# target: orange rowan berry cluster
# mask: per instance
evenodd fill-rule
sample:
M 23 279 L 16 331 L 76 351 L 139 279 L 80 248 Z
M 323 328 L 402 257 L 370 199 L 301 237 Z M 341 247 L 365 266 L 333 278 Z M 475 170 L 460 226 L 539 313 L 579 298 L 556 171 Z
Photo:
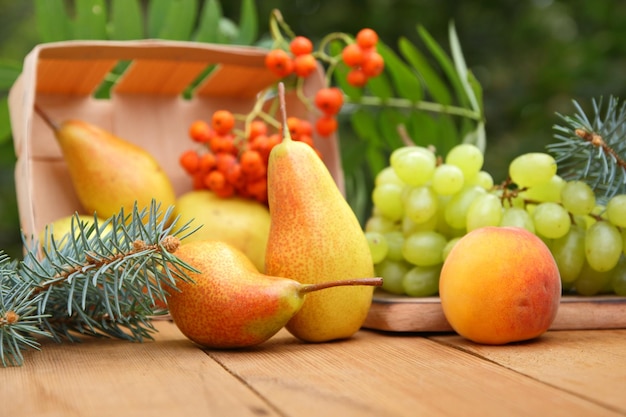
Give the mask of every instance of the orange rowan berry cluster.
M 343 104 L 343 92 L 337 87 L 319 89 L 315 96 L 314 101 L 316 107 L 322 114 L 317 120 L 315 126 L 316 132 L 322 136 L 328 136 L 337 130 L 338 124 L 336 117 L 340 110 Z
M 351 68 L 347 76 L 347 82 L 353 86 L 357 87 L 361 87 L 365 86 L 369 79 L 377 76 L 381 74 L 384 68 L 384 61 L 382 57 L 376 50 L 376 46 L 378 42 L 378 35 L 373 29 L 366 28 L 359 31 L 356 37 L 356 42 L 346 45 L 342 51 L 342 60 L 347 66 Z
M 197 120 L 190 125 L 188 134 L 193 141 L 201 145 L 198 149 L 191 149 L 183 152 L 179 158 L 180 166 L 192 177 L 194 190 L 207 189 L 224 198 L 235 196 L 253 199 L 267 204 L 267 168 L 270 151 L 283 139 L 281 130 L 271 133 L 267 123 L 261 120 L 255 120 L 250 123 L 245 134 L 234 134 L 235 119 L 233 114 L 226 110 L 218 110 L 212 116 L 210 124 L 202 120 Z M 289 117 L 287 123 L 292 139 L 304 142 L 313 147 L 313 127 L 308 121 L 294 117 Z
M 265 61 L 266 67 L 280 77 L 285 77 L 294 73 L 299 77 L 305 78 L 312 74 L 317 67 L 317 61 L 313 54 L 313 43 L 307 38 L 303 36 L 297 36 L 289 43 L 289 52 L 281 49 L 275 49 L 270 51 L 267 55 Z

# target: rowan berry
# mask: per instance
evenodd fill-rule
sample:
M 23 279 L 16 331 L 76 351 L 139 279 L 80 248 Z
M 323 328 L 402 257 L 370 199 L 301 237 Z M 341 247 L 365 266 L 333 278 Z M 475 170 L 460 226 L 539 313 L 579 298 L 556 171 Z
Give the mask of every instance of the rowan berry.
M 301 120 L 299 118 L 292 116 L 291 116 L 287 118 L 287 127 L 289 131 L 292 138 L 292 139 L 296 139 L 298 137 Z
M 366 55 L 365 61 L 362 66 L 362 70 L 367 77 L 373 77 L 377 76 L 383 72 L 384 66 L 384 61 L 381 55 L 374 51 L 367 54 Z
M 279 77 L 285 77 L 289 75 L 293 72 L 294 65 L 292 60 L 288 53 L 281 49 L 275 49 L 267 53 L 265 60 L 266 67 Z
M 267 201 L 267 181 L 266 177 L 262 177 L 252 181 L 248 182 L 246 186 L 246 191 L 257 200 L 263 203 Z
M 211 171 L 216 165 L 216 157 L 213 153 L 209 152 L 207 152 L 202 155 L 199 160 L 199 171 L 203 173 L 207 173 Z
M 233 163 L 226 172 L 225 177 L 228 183 L 234 186 L 236 190 L 242 189 L 245 185 L 246 181 L 240 163 Z
M 235 118 L 231 111 L 225 110 L 219 110 L 212 114 L 211 126 L 218 135 L 224 135 L 230 132 L 233 128 L 235 124 Z
M 191 175 L 195 174 L 199 170 L 200 162 L 200 158 L 198 154 L 195 150 L 188 150 L 183 152 L 179 158 L 179 162 L 181 166 L 185 171 L 187 173 Z
M 217 135 L 212 138 L 210 142 L 209 146 L 212 152 L 216 154 L 227 153 L 235 155 L 237 152 L 237 148 L 234 141 L 234 136 L 230 134 L 226 134 L 222 135 Z
M 224 174 L 226 174 L 232 165 L 236 163 L 237 159 L 235 155 L 228 153 L 220 153 L 215 155 L 216 159 L 216 163 L 215 168 Z
M 362 48 L 358 44 L 354 43 L 346 45 L 342 51 L 342 59 L 347 66 L 353 67 L 357 67 L 361 65 L 364 61 L 364 53 Z
M 266 135 L 268 130 L 267 125 L 264 121 L 260 120 L 253 120 L 250 124 L 249 129 L 248 140 L 252 140 L 261 135 Z
M 365 73 L 361 68 L 354 68 L 347 73 L 346 79 L 349 84 L 355 87 L 362 87 L 366 85 L 369 77 Z
M 376 32 L 369 28 L 365 28 L 360 30 L 357 34 L 356 39 L 357 44 L 364 49 L 368 49 L 373 47 L 377 44 L 378 40 L 378 36 Z
M 315 126 L 317 133 L 323 136 L 328 136 L 335 132 L 338 127 L 338 123 L 335 117 L 331 115 L 324 115 L 317 120 Z
M 293 62 L 294 68 L 294 72 L 298 77 L 305 78 L 312 74 L 317 68 L 317 61 L 312 54 L 306 54 L 302 55 L 296 56 Z
M 307 120 L 303 119 L 299 119 L 299 123 L 296 129 L 297 131 L 296 135 L 300 136 L 309 135 L 307 136 L 312 136 L 313 132 L 313 127 L 311 123 Z
M 224 187 L 226 183 L 226 179 L 224 173 L 217 170 L 214 170 L 209 172 L 209 173 L 205 175 L 204 180 L 206 187 L 211 190 L 215 191 Z
M 296 36 L 290 43 L 289 47 L 294 56 L 299 56 L 309 54 L 313 51 L 313 44 L 309 38 L 302 36 Z
M 249 150 L 242 153 L 240 157 L 240 163 L 241 169 L 244 175 L 249 178 L 257 178 L 266 175 L 266 169 L 265 164 L 261 155 L 258 151 L 254 150 Z
M 308 135 L 299 135 L 297 140 L 301 142 L 305 143 L 312 147 L 314 147 L 314 144 L 312 136 Z
M 211 138 L 213 133 L 208 123 L 202 120 L 197 120 L 190 125 L 188 134 L 193 141 L 200 143 L 207 143 Z
M 314 99 L 316 107 L 320 110 L 327 115 L 333 115 L 338 113 L 340 109 L 343 104 L 343 93 L 339 88 L 335 87 L 331 87 L 318 90 Z

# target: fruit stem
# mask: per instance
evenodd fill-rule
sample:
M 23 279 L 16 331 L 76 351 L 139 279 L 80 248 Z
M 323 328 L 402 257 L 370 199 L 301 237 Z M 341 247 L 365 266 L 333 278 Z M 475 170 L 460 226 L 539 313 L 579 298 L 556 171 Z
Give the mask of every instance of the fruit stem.
M 278 82 L 278 94 L 279 98 L 283 129 L 283 141 L 291 142 L 292 140 L 287 124 L 287 116 L 285 94 L 285 88 L 283 82 Z
M 383 278 L 379 277 L 375 277 L 371 278 L 366 278 L 350 279 L 331 281 L 322 283 L 312 284 L 306 284 L 302 286 L 299 290 L 300 294 L 306 294 L 312 292 L 334 287 L 341 286 L 381 286 L 383 282 Z
M 35 112 L 39 115 L 52 130 L 55 131 L 59 130 L 60 126 L 59 124 L 54 121 L 36 104 L 35 103 L 34 108 Z

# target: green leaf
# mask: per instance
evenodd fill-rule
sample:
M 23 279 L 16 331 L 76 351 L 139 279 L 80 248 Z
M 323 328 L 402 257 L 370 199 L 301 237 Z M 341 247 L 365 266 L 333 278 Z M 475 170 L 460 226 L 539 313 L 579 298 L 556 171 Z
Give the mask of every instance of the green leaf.
M 387 155 L 380 149 L 374 146 L 368 146 L 366 154 L 366 158 L 368 166 L 372 174 L 375 175 L 383 169 L 389 164 Z
M 0 63 L 0 92 L 7 91 L 11 88 L 13 84 L 19 75 L 21 71 L 21 66 L 16 62 L 6 60 L 2 60 Z
M 465 93 L 469 100 L 471 107 L 474 111 L 480 111 L 480 107 L 469 81 L 468 69 L 466 64 L 455 28 L 451 21 L 449 28 L 449 32 L 451 51 L 454 64 Z
M 405 58 L 413 67 L 421 77 L 427 90 L 436 102 L 447 105 L 452 104 L 452 99 L 448 87 L 439 76 L 416 46 L 410 42 L 407 38 L 401 37 L 399 41 L 399 49 Z
M 398 129 L 402 125 L 406 125 L 407 117 L 397 110 L 390 107 L 385 107 L 381 109 L 378 119 L 379 123 L 379 129 L 382 135 L 383 140 L 387 145 L 387 150 L 392 150 L 404 145 Z
M 254 0 L 243 0 L 239 25 L 239 34 L 235 41 L 236 44 L 243 45 L 252 45 L 258 36 L 258 14 Z
M 239 36 L 239 29 L 235 23 L 230 19 L 226 17 L 222 17 L 219 22 L 218 27 L 218 43 L 229 44 L 233 44 Z
M 73 24 L 70 19 L 65 9 L 64 0 L 35 0 L 35 9 L 36 25 L 41 39 L 43 43 L 50 42 L 61 41 L 71 39 L 72 35 L 72 28 Z
M 359 138 L 367 142 L 376 143 L 380 144 L 380 137 L 376 123 L 372 113 L 369 112 L 362 108 L 359 108 L 352 114 L 350 119 L 352 128 Z
M 433 116 L 423 112 L 417 111 L 413 111 L 410 115 L 407 121 L 406 127 L 409 137 L 415 145 L 426 147 L 430 145 L 434 145 L 437 141 L 438 131 L 437 121 Z
M 8 103 L 8 98 L 4 97 L 0 99 L 0 144 L 4 143 L 11 138 L 12 133 L 10 121 L 10 117 Z
M 74 30 L 74 39 L 107 39 L 106 29 L 107 19 L 107 10 L 104 0 L 81 0 L 75 2 L 76 16 Z
M 138 0 L 112 0 L 111 7 L 111 31 L 110 38 L 114 40 L 122 40 L 143 39 L 143 27 L 142 12 Z
M 156 38 L 158 37 L 168 15 L 170 6 L 171 0 L 152 0 L 149 2 L 148 13 L 148 23 L 147 21 L 148 37 L 151 38 Z
M 455 91 L 460 104 L 464 106 L 469 106 L 469 101 L 465 93 L 465 90 L 461 81 L 450 58 L 426 30 L 423 26 L 418 26 L 418 32 L 424 42 L 437 61 L 448 78 Z
M 423 90 L 419 80 L 416 75 L 388 46 L 379 43 L 378 50 L 384 60 L 386 72 L 389 72 L 392 81 L 396 91 L 399 96 L 413 101 L 420 101 L 423 97 Z
M 170 0 L 164 21 L 158 32 L 158 38 L 172 40 L 189 40 L 195 23 L 197 12 L 197 0 Z
M 461 138 L 459 138 L 458 129 L 452 116 L 442 114 L 437 117 L 437 124 L 438 130 L 437 139 L 434 144 L 439 155 L 446 155 L 450 149 L 461 142 Z
M 220 2 L 216 0 L 209 0 L 204 3 L 201 13 L 197 30 L 194 36 L 194 40 L 198 42 L 214 43 L 218 42 L 219 22 L 223 15 L 223 14 Z

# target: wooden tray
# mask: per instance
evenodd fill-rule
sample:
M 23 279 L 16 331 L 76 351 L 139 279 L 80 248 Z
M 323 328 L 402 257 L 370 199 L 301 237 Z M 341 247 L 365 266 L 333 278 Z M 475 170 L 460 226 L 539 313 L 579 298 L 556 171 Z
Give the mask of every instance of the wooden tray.
M 376 330 L 396 332 L 448 332 L 453 331 L 445 317 L 438 297 L 419 298 L 394 295 L 376 290 L 370 310 L 363 327 Z M 626 297 L 612 296 L 608 295 L 591 297 L 577 296 L 564 296 L 555 319 L 550 329 L 555 330 L 590 329 L 607 329 L 626 328 Z

